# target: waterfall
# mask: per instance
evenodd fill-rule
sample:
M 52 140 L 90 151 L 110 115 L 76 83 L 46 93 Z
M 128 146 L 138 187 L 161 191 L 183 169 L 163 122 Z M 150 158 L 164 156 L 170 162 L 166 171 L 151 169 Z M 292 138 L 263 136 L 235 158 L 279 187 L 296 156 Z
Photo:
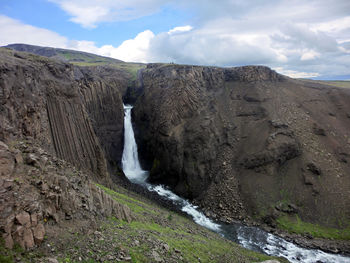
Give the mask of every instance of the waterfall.
M 124 105 L 124 146 L 122 158 L 122 168 L 127 178 L 131 181 L 135 183 L 144 183 L 147 178 L 147 171 L 142 170 L 141 166 L 139 162 L 137 146 L 134 135 L 131 119 L 131 111 L 133 107 L 129 105 Z

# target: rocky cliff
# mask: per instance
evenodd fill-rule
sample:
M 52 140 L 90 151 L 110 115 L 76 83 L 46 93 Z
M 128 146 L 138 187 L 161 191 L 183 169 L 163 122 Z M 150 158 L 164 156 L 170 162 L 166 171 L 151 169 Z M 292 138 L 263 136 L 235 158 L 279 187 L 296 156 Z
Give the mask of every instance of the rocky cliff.
M 119 169 L 123 148 L 123 131 L 124 115 L 122 94 L 125 94 L 129 83 L 129 77 L 123 71 L 108 67 L 102 67 L 98 68 L 92 67 L 84 67 L 80 69 L 84 77 L 79 80 L 80 91 L 82 95 L 82 99 L 92 123 L 92 125 L 102 147 L 110 169 L 112 173 Z
M 203 207 L 207 214 L 228 221 L 248 215 L 254 218 L 274 225 L 275 219 L 286 214 L 296 214 L 305 221 L 324 224 L 330 226 L 345 226 L 350 218 L 350 197 L 348 193 L 350 186 L 349 172 L 350 168 L 350 91 L 291 79 L 278 74 L 266 67 L 249 66 L 228 69 L 205 67 L 151 64 L 142 73 L 144 95 L 139 97 L 134 108 L 134 117 L 138 130 L 137 134 L 142 156 L 146 163 L 150 163 L 151 180 L 168 184 L 178 193 L 191 199 Z
M 0 68 L 1 102 L 2 113 L 1 117 L 0 140 L 7 141 L 29 136 L 40 143 L 44 148 L 57 154 L 57 156 L 72 163 L 78 167 L 91 171 L 93 175 L 97 175 L 101 178 L 107 179 L 107 165 L 114 169 L 118 167 L 118 162 L 121 158 L 123 142 L 123 109 L 122 94 L 125 93 L 130 81 L 130 76 L 124 71 L 111 67 L 98 66 L 92 67 L 79 67 L 57 61 L 20 52 L 12 52 L 8 50 L 2 50 Z

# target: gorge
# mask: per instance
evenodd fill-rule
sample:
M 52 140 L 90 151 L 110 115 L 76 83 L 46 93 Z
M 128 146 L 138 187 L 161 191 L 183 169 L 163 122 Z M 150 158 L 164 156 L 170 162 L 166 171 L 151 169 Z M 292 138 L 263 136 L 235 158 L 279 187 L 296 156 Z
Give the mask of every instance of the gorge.
M 348 231 L 350 194 L 349 162 L 350 150 L 350 90 L 309 81 L 291 79 L 262 66 L 223 68 L 167 64 L 135 64 L 109 60 L 102 57 L 90 57 L 79 52 L 67 56 L 67 51 L 23 45 L 18 45 L 11 48 L 52 57 L 48 58 L 1 48 L 0 82 L 1 90 L 0 140 L 10 147 L 2 147 L 2 156 L 11 156 L 23 150 L 24 162 L 45 174 L 46 164 L 38 159 L 29 160 L 29 154 L 39 155 L 36 151 L 27 153 L 24 146 L 31 148 L 32 142 L 46 152 L 72 165 L 85 174 L 88 181 L 114 189 L 119 186 L 134 189 L 125 179 L 125 175 L 136 183 L 141 172 L 143 183 L 148 175 L 141 167 L 149 171 L 149 184 L 165 184 L 173 191 L 149 185 L 150 189 L 182 203 L 188 199 L 203 212 L 201 220 L 209 219 L 231 225 L 240 220 L 250 226 L 259 225 L 266 230 L 313 249 L 321 248 L 327 251 L 349 253 Z M 102 216 L 117 214 L 124 220 L 131 221 L 134 215 L 91 186 L 94 198 L 88 205 L 77 204 L 74 209 L 57 201 L 55 210 L 43 200 L 37 208 L 28 208 L 26 203 L 2 204 L 2 211 L 1 226 L 5 238 L 20 240 L 10 222 L 17 227 L 19 221 L 15 219 L 22 209 L 31 215 L 35 212 L 58 223 L 85 213 L 76 207 L 93 207 L 93 200 L 100 200 L 99 206 L 106 209 Z M 12 156 L 7 158 L 10 169 L 2 169 L 1 175 L 5 178 L 22 176 L 18 171 L 21 162 Z M 133 127 L 124 120 L 123 102 L 134 104 L 133 111 L 126 112 L 134 121 L 135 146 L 129 143 L 134 137 L 122 130 Z M 312 252 L 310 262 L 333 262 L 332 255 L 316 258 L 323 252 Z M 294 231 L 297 224 L 312 225 L 317 231 L 307 229 L 300 233 Z M 136 159 L 138 145 L 141 165 L 128 166 L 130 158 Z M 348 258 L 338 255 L 334 262 L 347 262 Z M 276 254 L 292 260 L 299 255 Z M 236 227 L 233 232 L 240 231 L 244 239 L 245 228 Z M 265 241 L 274 236 L 262 231 Z M 78 172 L 72 172 L 72 178 L 79 178 Z M 298 250 L 292 243 L 284 246 Z M 276 236 L 275 242 L 282 243 Z
M 278 256 L 283 257 L 294 263 L 303 262 L 307 263 L 318 262 L 325 262 L 344 263 L 349 262 L 350 258 L 343 256 L 326 253 L 320 250 L 310 250 L 299 247 L 281 238 L 266 232 L 256 227 L 249 227 L 239 223 L 229 224 L 224 224 L 216 223 L 208 218 L 194 206 L 191 203 L 175 194 L 162 185 L 153 185 L 146 182 L 148 174 L 148 172 L 141 169 L 138 156 L 137 147 L 131 121 L 131 114 L 132 106 L 128 105 L 124 106 L 125 113 L 124 124 L 124 133 L 125 137 L 122 163 L 124 172 L 127 178 L 132 182 L 141 185 L 151 191 L 157 192 L 161 196 L 172 201 L 176 205 L 184 212 L 191 216 L 196 223 L 218 233 L 226 238 L 238 243 L 248 249 L 252 249 L 273 256 Z

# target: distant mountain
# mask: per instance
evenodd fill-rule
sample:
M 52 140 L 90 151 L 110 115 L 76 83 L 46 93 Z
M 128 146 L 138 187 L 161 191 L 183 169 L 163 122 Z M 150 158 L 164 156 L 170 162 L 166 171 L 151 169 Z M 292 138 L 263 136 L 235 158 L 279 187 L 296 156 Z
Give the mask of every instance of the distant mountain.
M 146 65 L 142 63 L 135 63 L 125 62 L 120 60 L 97 55 L 85 52 L 78 51 L 58 48 L 46 47 L 37 46 L 24 44 L 11 44 L 4 47 L 17 51 L 30 53 L 41 56 L 48 57 L 55 60 L 73 64 L 77 66 L 85 67 L 102 66 L 106 66 L 111 68 L 118 69 L 126 73 L 131 75 L 128 77 L 132 80 L 136 80 L 138 70 L 145 67 Z
M 306 79 L 302 79 L 303 81 L 315 83 L 324 84 L 331 86 L 333 86 L 343 88 L 350 88 L 350 81 L 342 80 L 316 80 Z
M 61 61 L 68 62 L 75 64 L 86 64 L 84 63 L 93 64 L 100 64 L 119 63 L 123 63 L 123 61 L 116 59 L 110 58 L 89 53 L 85 52 L 56 48 L 48 47 L 44 47 L 32 45 L 22 44 L 11 44 L 4 47 L 12 49 L 14 50 L 31 53 L 42 56 L 53 58 Z

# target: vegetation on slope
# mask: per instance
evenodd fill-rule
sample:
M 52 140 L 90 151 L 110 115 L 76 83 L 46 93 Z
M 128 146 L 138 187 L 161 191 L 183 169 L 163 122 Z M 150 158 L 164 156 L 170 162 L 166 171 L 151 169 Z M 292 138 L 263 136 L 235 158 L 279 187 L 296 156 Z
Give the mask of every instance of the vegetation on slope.
M 346 80 L 316 80 L 306 79 L 302 79 L 303 81 L 315 83 L 326 85 L 337 87 L 344 88 L 350 88 L 350 81 Z
M 320 83 L 324 84 L 324 83 L 332 86 L 344 88 L 350 88 L 350 81 L 320 81 Z
M 341 229 L 325 227 L 318 224 L 314 224 L 302 221 L 298 216 L 293 217 L 287 216 L 282 216 L 277 219 L 277 223 L 279 228 L 286 230 L 290 233 L 305 235 L 310 235 L 315 238 L 321 238 L 339 240 L 350 240 L 350 226 L 346 227 L 348 228 Z
M 98 222 L 86 232 L 81 232 L 78 226 L 74 228 L 67 228 L 54 239 L 47 238 L 45 242 L 36 250 L 26 251 L 18 247 L 11 251 L 5 249 L 2 242 L 0 249 L 0 262 L 12 263 L 17 261 L 26 262 L 46 262 L 57 259 L 61 263 L 83 262 L 87 263 L 98 262 L 185 262 L 258 262 L 273 258 L 271 257 L 244 249 L 237 244 L 222 238 L 217 234 L 197 225 L 189 219 L 159 206 L 136 194 L 127 191 L 121 188 L 117 191 L 98 185 L 102 189 L 114 199 L 119 202 L 127 205 L 133 211 L 134 219 L 131 223 L 111 217 Z M 283 259 L 279 259 L 280 262 L 289 262 Z

